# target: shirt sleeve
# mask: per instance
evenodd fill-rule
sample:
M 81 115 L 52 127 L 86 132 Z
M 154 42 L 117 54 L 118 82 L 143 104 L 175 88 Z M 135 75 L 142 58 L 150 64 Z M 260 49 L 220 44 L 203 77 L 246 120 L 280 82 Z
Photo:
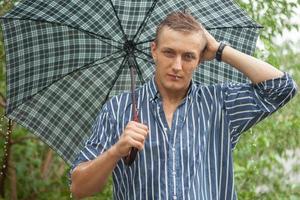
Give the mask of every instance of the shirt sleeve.
M 232 148 L 234 148 L 242 132 L 246 131 L 255 124 L 262 120 L 266 117 L 274 112 L 287 103 L 296 93 L 297 89 L 297 85 L 290 76 L 286 73 L 281 77 L 268 80 L 255 84 L 238 84 L 224 85 L 222 88 L 222 93 L 224 100 L 224 105 L 229 121 L 230 132 L 230 136 Z
M 112 139 L 114 135 L 115 131 L 115 121 L 109 111 L 108 112 L 107 104 L 105 104 L 102 109 L 98 115 L 92 128 L 92 133 L 90 137 L 85 144 L 84 148 L 81 151 L 73 163 L 71 167 L 71 173 L 80 163 L 95 159 L 98 155 L 102 154 L 105 150 L 109 149 L 112 144 Z

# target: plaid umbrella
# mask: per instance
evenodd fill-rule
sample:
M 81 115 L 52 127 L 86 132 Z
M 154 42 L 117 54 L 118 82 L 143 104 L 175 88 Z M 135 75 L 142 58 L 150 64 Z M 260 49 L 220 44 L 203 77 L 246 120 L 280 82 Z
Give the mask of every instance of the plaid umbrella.
M 7 99 L 6 116 L 27 128 L 39 137 L 52 148 L 69 164 L 74 160 L 91 131 L 92 125 L 100 108 L 109 97 L 130 89 L 130 67 L 135 69 L 137 74 L 137 86 L 151 78 L 155 69 L 150 52 L 150 42 L 154 39 L 156 26 L 171 11 L 181 11 L 187 8 L 192 15 L 201 22 L 217 40 L 229 42 L 233 47 L 248 54 L 253 53 L 258 34 L 258 26 L 233 1 L 209 0 L 174 0 L 170 1 L 152 0 L 131 1 L 127 0 L 95 0 L 91 1 L 75 0 L 54 0 L 50 1 L 36 0 L 25 0 L 1 18 L 4 35 L 7 69 Z M 203 62 L 194 75 L 194 80 L 209 84 L 226 81 L 243 82 L 247 81 L 243 75 L 220 61 Z

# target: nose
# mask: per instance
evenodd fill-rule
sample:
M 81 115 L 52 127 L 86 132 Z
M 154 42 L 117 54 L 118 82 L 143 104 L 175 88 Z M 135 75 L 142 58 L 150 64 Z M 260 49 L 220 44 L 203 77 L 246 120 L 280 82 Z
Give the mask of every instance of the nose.
M 180 56 L 177 56 L 174 62 L 172 68 L 174 69 L 172 70 L 178 71 L 182 70 L 182 60 Z

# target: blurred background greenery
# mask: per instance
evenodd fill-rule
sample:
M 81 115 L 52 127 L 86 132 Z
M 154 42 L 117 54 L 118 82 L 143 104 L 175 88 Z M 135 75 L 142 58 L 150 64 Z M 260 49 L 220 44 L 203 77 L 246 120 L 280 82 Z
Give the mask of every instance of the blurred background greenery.
M 293 200 L 300 199 L 300 106 L 300 98 L 298 94 L 289 104 L 273 115 L 245 133 L 241 138 L 234 153 L 235 182 L 239 199 L 268 199 L 272 200 L 279 199 L 289 199 Z M 8 125 L 6 118 L 1 117 L 0 144 L 0 170 L 9 149 L 7 177 L 0 179 L 0 199 L 21 199 L 26 200 L 41 199 L 71 199 L 68 185 L 68 176 L 69 166 L 50 149 L 25 129 L 17 125 L 13 124 L 13 132 L 10 137 L 10 142 L 5 144 L 7 140 L 5 133 Z M 299 30 L 300 16 L 300 0 L 279 0 L 275 1 L 269 0 L 235 0 L 252 18 L 263 26 L 258 44 L 258 48 L 255 53 L 256 57 L 263 59 L 283 70 L 289 72 L 294 78 L 298 85 L 300 85 L 300 34 Z M 0 111 L 3 117 L 5 102 L 5 56 L 2 33 L 0 32 Z M 111 179 L 103 192 L 94 197 L 87 199 L 112 199 L 112 183 Z M 0 0 L 0 15 L 2 15 L 19 2 L 16 0 Z M 293 31 L 297 34 L 289 36 L 292 40 L 283 41 L 283 38 L 288 31 Z M 294 38 L 298 36 L 298 41 Z

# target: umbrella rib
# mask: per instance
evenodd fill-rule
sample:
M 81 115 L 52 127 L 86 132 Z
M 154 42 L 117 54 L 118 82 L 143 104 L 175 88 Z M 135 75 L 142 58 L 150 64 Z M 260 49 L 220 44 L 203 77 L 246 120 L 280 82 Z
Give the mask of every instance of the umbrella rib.
M 79 31 L 84 32 L 95 37 L 101 41 L 106 43 L 108 44 L 110 44 L 104 41 L 99 39 L 101 38 L 115 42 L 119 44 L 123 44 L 122 43 L 115 40 L 111 38 L 103 36 L 104 35 L 99 35 L 92 32 L 86 30 L 79 27 L 74 27 L 70 25 L 66 24 L 62 24 L 62 23 L 55 22 L 39 19 L 22 18 L 18 18 L 10 17 L 8 18 L 0 17 L 0 19 L 4 19 L 3 20 L 7 19 L 23 21 L 30 21 L 41 22 L 45 22 L 47 23 L 56 25 L 70 27 L 68 28 L 74 29 Z M 113 45 L 111 46 L 115 46 L 114 47 L 119 49 L 121 48 Z
M 117 21 L 122 32 L 124 37 L 125 37 L 125 40 L 128 41 L 127 35 L 126 35 L 121 23 L 121 21 L 113 4 L 111 0 L 109 0 L 110 3 L 112 7 L 114 12 L 117 19 Z
M 136 43 L 136 45 L 147 43 L 152 42 L 156 39 L 151 39 L 149 40 L 148 40 Z
M 150 47 L 145 47 L 141 49 L 138 50 L 143 50 L 141 51 L 148 49 L 149 51 Z
M 152 56 L 146 53 L 145 52 L 138 49 L 135 49 L 138 51 L 143 54 L 152 59 Z
M 97 34 L 95 34 L 91 32 L 86 31 L 86 32 L 88 35 L 97 36 L 96 39 L 113 47 L 117 49 L 121 50 L 123 49 L 119 47 L 111 44 L 107 42 L 106 41 L 101 39 L 102 36 Z M 116 42 L 115 40 L 111 40 L 111 41 Z M 116 43 L 120 44 L 122 43 L 118 42 Z
M 124 67 L 125 61 L 127 58 L 127 57 L 126 55 L 123 59 L 121 64 L 117 72 L 112 84 L 109 89 L 108 91 L 109 91 L 106 96 L 105 99 L 104 103 L 105 102 L 108 100 L 109 96 L 110 93 L 116 82 Z
M 144 58 L 137 56 L 135 56 L 135 57 L 145 61 L 146 62 L 152 62 L 150 63 L 154 64 L 153 60 L 148 60 Z
M 84 66 L 77 69 L 71 72 L 64 75 L 64 77 L 76 72 L 84 69 L 88 69 L 90 65 L 96 62 L 101 59 L 103 59 L 101 58 L 99 59 L 98 59 L 85 65 Z M 49 87 L 51 86 L 49 85 L 40 90 L 38 92 L 26 99 L 26 101 L 28 101 L 36 95 L 42 91 L 48 88 Z M 98 64 L 103 64 L 111 61 L 116 60 L 120 58 L 124 57 L 124 55 L 120 56 L 119 56 L 105 61 Z M 57 82 L 61 80 L 61 78 L 59 78 L 59 79 L 52 82 L 51 85 L 52 85 Z M 18 105 L 19 106 L 14 107 L 14 109 L 18 108 L 21 105 L 25 103 L 24 101 L 23 103 Z M 118 51 L 112 54 L 111 55 L 115 54 L 119 52 L 120 52 L 122 51 Z M 7 114 L 9 114 L 8 112 Z
M 150 8 L 145 16 L 145 17 L 139 27 L 136 33 L 133 38 L 134 41 L 136 37 L 136 36 L 141 34 L 139 33 L 142 31 L 150 17 L 158 1 L 159 0 L 155 0 L 152 4 Z
M 89 63 L 85 65 L 84 66 L 77 69 L 65 75 L 68 75 L 75 72 L 80 70 L 89 68 L 88 66 L 94 63 L 95 63 L 100 60 L 104 58 L 102 56 L 102 58 L 97 59 L 92 62 Z M 98 64 L 102 64 L 118 59 L 124 57 L 124 55 L 122 55 L 111 59 L 109 59 Z M 118 53 L 122 52 L 121 50 L 119 51 L 117 51 L 109 55 L 104 57 L 105 58 L 108 58 L 106 57 L 111 56 Z

